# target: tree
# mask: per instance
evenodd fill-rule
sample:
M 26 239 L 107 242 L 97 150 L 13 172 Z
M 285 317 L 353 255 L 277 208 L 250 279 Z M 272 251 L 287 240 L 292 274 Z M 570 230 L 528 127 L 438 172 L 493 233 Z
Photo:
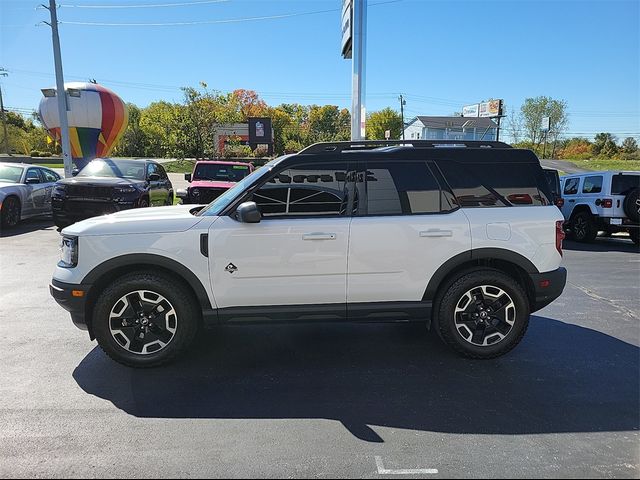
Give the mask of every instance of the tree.
M 399 113 L 388 107 L 379 111 L 370 113 L 367 117 L 366 129 L 367 139 L 378 140 L 385 140 L 385 131 L 390 130 L 390 139 L 399 139 L 402 133 L 403 128 L 402 119 Z
M 622 144 L 622 151 L 627 154 L 633 154 L 637 152 L 638 148 L 638 144 L 636 140 L 632 137 L 628 137 L 626 138 L 625 138 Z
M 616 142 L 616 138 L 610 133 L 599 133 L 595 136 L 593 145 L 592 150 L 593 155 L 597 156 L 612 157 L 618 152 L 618 148 Z
M 544 139 L 544 134 L 541 131 L 543 117 L 550 117 L 551 129 L 547 134 L 547 140 L 555 143 L 563 132 L 566 131 L 568 125 L 567 104 L 565 100 L 556 100 L 550 97 L 542 96 L 532 98 L 527 98 L 521 107 L 522 124 L 525 136 L 529 140 L 537 147 L 541 144 Z
M 260 98 L 256 92 L 251 90 L 238 89 L 233 91 L 232 96 L 234 100 L 238 102 L 239 110 L 242 116 L 242 121 L 246 121 L 250 117 L 260 117 L 264 116 L 268 109 L 267 104 Z
M 114 149 L 114 155 L 119 156 L 136 157 L 145 155 L 145 148 L 147 141 L 146 136 L 140 125 L 141 116 L 142 114 L 141 109 L 132 103 L 127 103 L 128 113 L 128 125 L 122 137 Z

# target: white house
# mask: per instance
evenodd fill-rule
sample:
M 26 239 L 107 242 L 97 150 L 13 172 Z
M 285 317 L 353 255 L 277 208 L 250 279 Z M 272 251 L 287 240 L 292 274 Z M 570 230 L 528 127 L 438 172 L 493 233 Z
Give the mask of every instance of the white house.
M 493 141 L 497 139 L 498 131 L 498 126 L 491 118 L 427 116 L 418 116 L 411 121 L 404 130 L 405 140 L 419 139 L 428 140 L 478 140 Z

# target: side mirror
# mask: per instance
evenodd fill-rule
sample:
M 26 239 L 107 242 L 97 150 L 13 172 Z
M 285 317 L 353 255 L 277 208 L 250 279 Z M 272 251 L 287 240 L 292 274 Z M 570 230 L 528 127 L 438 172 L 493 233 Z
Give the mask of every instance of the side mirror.
M 243 223 L 260 223 L 262 216 L 255 202 L 244 202 L 237 207 L 236 214 L 236 219 Z
M 159 181 L 160 179 L 160 175 L 156 173 L 153 173 L 149 175 L 148 180 L 151 181 Z
M 25 183 L 28 184 L 39 184 L 40 182 L 40 180 L 36 178 L 27 178 Z
M 81 171 L 77 168 L 74 168 L 72 171 L 72 176 L 77 176 L 77 174 Z
M 190 173 L 185 173 L 184 176 L 185 180 L 190 183 L 191 183 L 192 179 L 192 174 Z

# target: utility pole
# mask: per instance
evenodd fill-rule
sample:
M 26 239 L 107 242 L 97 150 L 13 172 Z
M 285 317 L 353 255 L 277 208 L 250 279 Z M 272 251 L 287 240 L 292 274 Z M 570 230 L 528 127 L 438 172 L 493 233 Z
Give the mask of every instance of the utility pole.
M 4 135 L 3 139 L 4 153 L 10 154 L 9 150 L 8 141 L 8 134 L 7 129 L 6 116 L 3 103 L 2 89 L 0 84 L 0 114 L 2 118 L 3 130 Z M 4 68 L 0 68 L 0 77 L 5 77 L 9 75 Z
M 405 138 L 405 132 L 404 113 L 404 106 L 406 105 L 406 101 L 403 99 L 403 95 L 401 93 L 399 97 L 401 111 L 402 127 L 402 139 L 404 142 Z
M 66 91 L 65 91 L 58 28 L 56 0 L 49 0 L 49 6 L 41 5 L 50 12 L 50 22 L 43 22 L 51 27 L 56 79 L 56 93 L 58 104 L 58 109 L 61 137 L 61 142 L 65 175 L 68 178 L 72 176 L 72 162 L 67 111 L 69 111 Z
M 366 69 L 366 41 L 367 9 L 367 0 L 353 0 L 353 19 L 352 58 L 353 75 L 352 86 L 352 108 L 351 139 L 355 141 L 365 139 L 365 134 L 366 111 L 364 102 L 366 85 L 365 83 Z

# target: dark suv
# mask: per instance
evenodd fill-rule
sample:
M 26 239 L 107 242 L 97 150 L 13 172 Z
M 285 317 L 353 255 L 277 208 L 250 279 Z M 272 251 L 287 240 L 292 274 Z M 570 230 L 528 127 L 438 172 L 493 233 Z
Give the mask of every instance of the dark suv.
M 64 179 L 57 182 L 52 195 L 52 210 L 56 226 L 63 228 L 83 219 L 133 208 L 141 208 L 151 206 L 173 205 L 173 187 L 163 167 L 152 160 L 128 160 L 103 158 L 93 160 L 72 178 Z

